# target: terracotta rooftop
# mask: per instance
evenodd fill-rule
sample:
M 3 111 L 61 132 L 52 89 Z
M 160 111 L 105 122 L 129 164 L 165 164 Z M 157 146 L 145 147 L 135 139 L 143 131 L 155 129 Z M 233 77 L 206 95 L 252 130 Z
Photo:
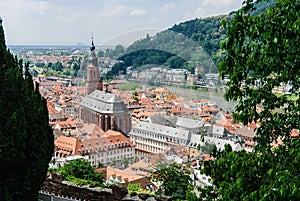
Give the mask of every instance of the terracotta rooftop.
M 130 182 L 131 181 L 132 181 L 143 178 L 143 176 L 138 175 L 127 172 L 125 170 L 121 170 L 107 166 L 108 167 L 96 169 L 95 171 L 97 172 L 101 172 L 106 176 L 106 180 L 110 178 L 111 176 L 115 177 L 119 177 Z
M 63 136 L 61 136 L 57 138 L 54 143 L 57 150 L 57 151 L 67 155 L 79 155 L 79 152 L 77 151 L 79 146 L 79 140 L 76 138 L 69 137 Z

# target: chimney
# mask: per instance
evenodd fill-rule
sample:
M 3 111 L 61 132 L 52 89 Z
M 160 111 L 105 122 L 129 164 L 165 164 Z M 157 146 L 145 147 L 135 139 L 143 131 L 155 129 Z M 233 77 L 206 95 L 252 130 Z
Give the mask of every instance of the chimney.
M 108 84 L 106 82 L 105 87 L 105 93 L 109 93 Z
M 97 90 L 103 91 L 103 77 L 101 77 L 99 81 L 97 86 Z

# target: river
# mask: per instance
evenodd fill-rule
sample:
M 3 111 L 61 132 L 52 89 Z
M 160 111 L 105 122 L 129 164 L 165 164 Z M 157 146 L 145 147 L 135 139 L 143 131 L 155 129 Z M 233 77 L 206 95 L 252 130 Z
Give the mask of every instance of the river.
M 202 89 L 192 90 L 194 89 L 176 87 L 172 86 L 163 86 L 167 88 L 171 91 L 171 92 L 185 98 L 192 99 L 206 99 L 212 102 L 217 104 L 219 108 L 221 108 L 225 111 L 233 111 L 235 106 L 238 103 L 236 102 L 231 102 L 225 101 L 223 92 L 217 92 L 213 90 L 207 91 L 206 91 Z

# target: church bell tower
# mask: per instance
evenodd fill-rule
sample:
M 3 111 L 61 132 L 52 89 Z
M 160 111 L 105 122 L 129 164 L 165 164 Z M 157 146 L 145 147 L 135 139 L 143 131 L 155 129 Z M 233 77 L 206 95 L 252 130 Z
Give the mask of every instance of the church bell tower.
M 86 75 L 87 75 L 86 84 L 86 93 L 87 95 L 96 90 L 98 85 L 99 79 L 99 69 L 98 60 L 95 51 L 95 46 L 93 41 L 93 37 L 92 36 L 92 41 L 90 49 L 90 54 L 88 60 L 88 64 L 86 70 L 87 70 Z

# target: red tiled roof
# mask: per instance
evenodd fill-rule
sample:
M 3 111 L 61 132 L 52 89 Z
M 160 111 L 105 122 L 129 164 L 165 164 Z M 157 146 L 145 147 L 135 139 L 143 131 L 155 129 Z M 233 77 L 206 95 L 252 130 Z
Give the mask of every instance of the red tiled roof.
M 79 140 L 76 138 L 69 137 L 63 136 L 61 136 L 57 138 L 54 143 L 56 148 L 58 152 L 63 153 L 68 155 L 70 154 L 74 155 L 78 155 L 79 153 L 77 149 L 79 146 Z

